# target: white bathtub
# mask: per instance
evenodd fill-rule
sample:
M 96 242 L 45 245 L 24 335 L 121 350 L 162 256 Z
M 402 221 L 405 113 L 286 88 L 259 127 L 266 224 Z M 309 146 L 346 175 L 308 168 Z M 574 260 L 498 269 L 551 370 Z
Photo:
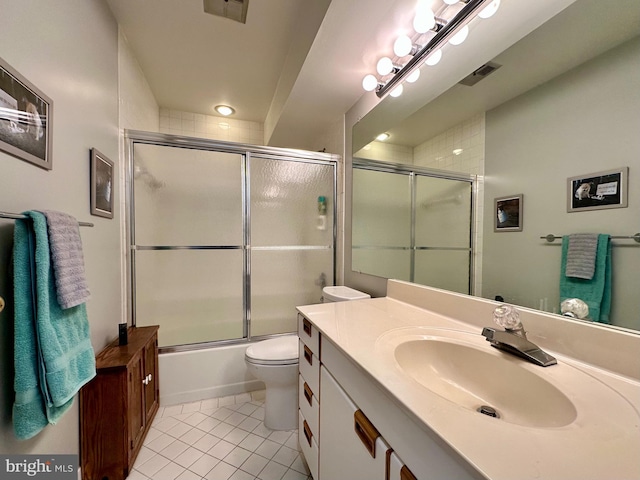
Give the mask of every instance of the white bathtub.
M 164 406 L 192 402 L 204 399 L 238 394 L 263 389 L 265 384 L 252 376 L 247 370 L 244 357 L 247 344 L 239 344 L 192 351 L 162 354 L 159 357 L 159 366 L 160 404 Z

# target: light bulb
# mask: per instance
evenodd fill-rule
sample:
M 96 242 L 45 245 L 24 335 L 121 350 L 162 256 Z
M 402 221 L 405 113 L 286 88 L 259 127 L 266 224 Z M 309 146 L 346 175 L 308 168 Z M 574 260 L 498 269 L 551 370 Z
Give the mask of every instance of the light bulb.
M 420 69 L 415 69 L 411 74 L 406 77 L 406 81 L 410 83 L 414 83 L 415 82 L 419 79 L 420 75 Z
M 393 69 L 393 63 L 391 59 L 387 57 L 383 57 L 378 61 L 377 66 L 377 72 L 381 75 L 386 75 L 390 73 Z
M 458 1 L 458 0 L 444 0 L 444 3 L 448 5 L 453 5 L 459 2 Z
M 396 40 L 394 44 L 394 53 L 399 57 L 403 57 L 410 54 L 413 46 L 411 39 L 405 35 L 400 35 Z
M 364 78 L 362 82 L 363 89 L 366 91 L 374 91 L 378 84 L 378 80 L 377 79 L 374 75 L 370 74 L 369 74 L 364 77 Z
M 425 9 L 419 10 L 414 18 L 413 25 L 414 30 L 418 33 L 425 33 L 435 27 L 436 23 L 435 17 L 433 11 L 429 8 Z
M 395 97 L 399 97 L 403 92 L 403 85 L 401 84 L 396 87 L 390 92 L 390 96 Z
M 465 26 L 449 39 L 449 43 L 453 45 L 459 45 L 463 43 L 466 39 L 468 35 L 469 31 L 469 29 L 468 25 L 465 25 Z
M 485 19 L 489 18 L 494 15 L 497 11 L 500 5 L 500 0 L 493 0 L 493 1 L 489 3 L 486 7 L 481 10 L 478 15 L 481 18 Z
M 442 57 L 442 52 L 439 48 L 429 56 L 425 62 L 427 65 L 432 66 L 438 64 Z

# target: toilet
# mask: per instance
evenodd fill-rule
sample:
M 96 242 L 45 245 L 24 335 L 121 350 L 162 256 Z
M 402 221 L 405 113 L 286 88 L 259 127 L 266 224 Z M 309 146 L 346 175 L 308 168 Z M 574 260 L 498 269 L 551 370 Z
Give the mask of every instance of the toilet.
M 344 286 L 327 286 L 323 288 L 323 302 L 335 302 L 357 300 L 371 298 L 369 294 Z
M 274 430 L 292 430 L 297 428 L 298 418 L 297 408 L 298 396 L 298 347 L 299 343 L 297 334 L 291 334 L 257 342 L 246 348 L 245 359 L 249 372 L 264 383 L 266 391 L 264 423 L 267 428 Z
M 266 397 L 264 406 L 265 410 L 264 421 L 265 426 L 272 430 L 292 430 L 298 428 L 298 374 L 299 340 L 297 334 L 288 334 L 251 344 L 245 351 L 245 359 L 247 367 L 250 373 L 265 384 Z M 370 298 L 368 294 L 343 286 L 323 287 L 323 302 L 334 302 Z

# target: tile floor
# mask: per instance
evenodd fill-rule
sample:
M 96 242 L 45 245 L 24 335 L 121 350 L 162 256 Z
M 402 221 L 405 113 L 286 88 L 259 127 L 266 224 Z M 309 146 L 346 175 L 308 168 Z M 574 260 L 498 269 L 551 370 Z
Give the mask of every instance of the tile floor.
M 298 448 L 297 431 L 272 431 L 263 424 L 264 410 L 264 390 L 234 396 L 218 398 L 180 405 L 160 407 L 135 463 L 129 480 L 313 480 Z

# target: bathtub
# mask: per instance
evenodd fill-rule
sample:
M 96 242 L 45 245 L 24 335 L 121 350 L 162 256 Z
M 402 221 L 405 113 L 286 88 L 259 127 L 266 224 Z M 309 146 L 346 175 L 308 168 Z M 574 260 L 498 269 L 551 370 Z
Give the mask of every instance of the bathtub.
M 264 383 L 254 378 L 247 370 L 244 355 L 248 344 L 237 344 L 184 352 L 164 353 L 159 356 L 159 369 L 160 405 L 165 406 L 198 401 L 203 399 L 233 395 L 256 390 L 264 389 Z

